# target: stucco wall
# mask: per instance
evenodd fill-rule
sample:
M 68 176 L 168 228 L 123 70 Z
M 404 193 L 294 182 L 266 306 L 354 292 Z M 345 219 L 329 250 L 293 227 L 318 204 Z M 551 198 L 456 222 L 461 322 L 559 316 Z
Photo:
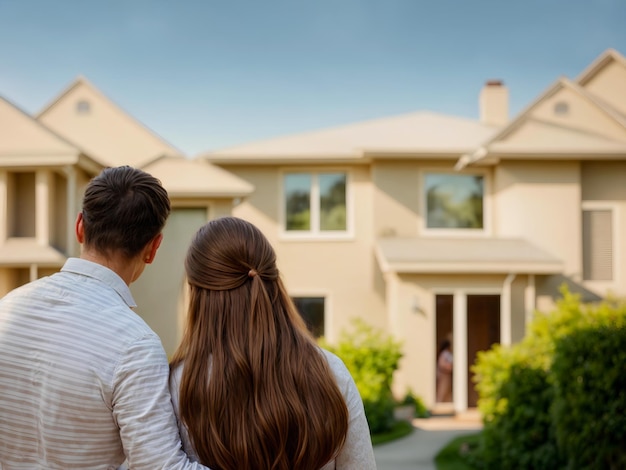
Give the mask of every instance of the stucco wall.
M 496 236 L 522 238 L 564 262 L 564 275 L 580 281 L 582 268 L 581 263 L 581 219 L 580 162 L 531 162 L 503 161 L 495 168 L 494 195 L 494 231 Z
M 418 231 L 420 212 L 419 208 L 420 198 L 420 188 L 419 167 L 413 162 L 377 162 L 372 165 L 371 176 L 374 188 L 373 213 L 374 227 L 374 233 L 376 237 L 395 236 L 416 236 Z

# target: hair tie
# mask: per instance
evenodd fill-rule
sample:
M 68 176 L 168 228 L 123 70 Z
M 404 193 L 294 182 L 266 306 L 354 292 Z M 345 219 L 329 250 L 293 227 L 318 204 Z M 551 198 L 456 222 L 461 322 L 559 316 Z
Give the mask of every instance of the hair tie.
M 258 274 L 256 270 L 252 269 L 248 272 L 248 277 L 252 278 L 256 276 Z

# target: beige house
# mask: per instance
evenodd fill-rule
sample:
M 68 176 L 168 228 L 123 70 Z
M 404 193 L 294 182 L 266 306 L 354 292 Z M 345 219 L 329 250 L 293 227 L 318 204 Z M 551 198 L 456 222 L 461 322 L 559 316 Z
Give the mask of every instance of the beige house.
M 626 296 L 626 245 L 621 243 L 626 233 L 626 59 L 609 49 L 575 80 L 560 78 L 513 120 L 509 119 L 507 88 L 499 81 L 487 82 L 479 95 L 480 120 L 473 120 L 422 112 L 248 144 L 201 156 L 257 188 L 232 213 L 254 222 L 267 234 L 276 248 L 287 287 L 318 333 L 323 334 L 332 342 L 357 316 L 403 340 L 405 355 L 395 380 L 395 391 L 401 395 L 408 386 L 433 406 L 436 400 L 436 359 L 438 344 L 449 335 L 452 339 L 454 360 L 452 405 L 457 412 L 477 405 L 470 367 L 477 353 L 496 342 L 509 344 L 520 340 L 535 309 L 550 309 L 563 281 L 589 299 L 597 299 L 610 292 Z
M 192 233 L 206 220 L 229 213 L 256 223 L 274 244 L 287 288 L 315 332 L 333 341 L 358 317 L 403 341 L 405 354 L 394 387 L 399 395 L 409 386 L 431 406 L 436 405 L 436 350 L 446 336 L 452 337 L 454 360 L 452 406 L 459 412 L 477 404 L 470 369 L 476 354 L 496 342 L 507 344 L 520 340 L 534 311 L 550 309 L 563 281 L 590 300 L 607 294 L 626 295 L 626 250 L 620 243 L 626 232 L 626 58 L 609 49 L 574 80 L 560 78 L 516 117 L 509 119 L 507 89 L 500 81 L 487 82 L 479 96 L 480 119 L 472 120 L 425 111 L 243 145 L 189 159 L 124 112 L 81 77 L 38 115 L 31 117 L 8 102 L 0 100 L 0 220 L 7 221 L 0 229 L 0 286 L 1 292 L 58 269 L 66 257 L 78 253 L 73 237 L 74 220 L 85 183 L 104 166 L 130 164 L 144 168 L 162 180 L 171 195 L 174 208 L 157 261 L 132 288 L 139 305 L 139 312 L 161 336 L 166 350 L 171 354 L 180 336 L 182 259 Z

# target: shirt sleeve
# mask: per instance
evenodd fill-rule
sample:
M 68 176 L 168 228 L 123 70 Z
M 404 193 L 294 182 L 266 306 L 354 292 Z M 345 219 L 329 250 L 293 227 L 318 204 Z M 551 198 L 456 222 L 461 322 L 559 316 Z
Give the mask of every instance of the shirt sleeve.
M 343 395 L 349 412 L 349 426 L 345 444 L 336 459 L 334 467 L 338 470 L 377 470 L 369 429 L 361 397 L 350 373 L 342 361 L 336 356 L 326 352 L 331 368 L 334 372 Z
M 180 419 L 180 404 L 179 393 L 183 367 L 180 363 L 175 369 L 170 372 L 169 386 L 171 398 L 175 413 L 183 447 L 184 452 L 188 455 L 190 460 L 195 462 L 199 460 L 191 443 L 187 429 Z
M 131 470 L 153 470 L 157 469 L 178 470 L 199 470 L 208 468 L 190 461 L 182 449 L 180 437 L 168 387 L 169 369 L 167 358 L 160 341 L 156 335 L 147 335 L 131 344 L 116 367 L 113 386 L 113 416 L 119 428 L 128 466 Z

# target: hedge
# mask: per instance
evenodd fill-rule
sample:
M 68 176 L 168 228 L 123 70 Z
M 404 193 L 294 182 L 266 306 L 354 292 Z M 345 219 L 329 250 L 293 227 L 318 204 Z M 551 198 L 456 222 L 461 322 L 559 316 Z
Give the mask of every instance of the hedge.
M 602 325 L 583 328 L 557 340 L 552 371 L 555 393 L 553 411 L 558 445 L 567 457 L 569 468 L 584 469 L 626 469 L 626 327 L 617 325 Z
M 602 363 L 580 353 L 575 356 L 579 366 L 594 369 L 594 377 L 604 374 L 603 386 L 611 386 L 609 393 L 599 394 L 593 389 L 569 385 L 572 380 L 584 380 L 585 375 L 567 376 L 573 369 L 572 364 L 566 364 L 565 356 L 572 360 L 568 345 L 575 343 L 591 329 L 601 327 L 613 332 L 618 325 L 626 325 L 626 303 L 610 299 L 595 305 L 582 304 L 579 297 L 562 288 L 563 298 L 558 301 L 555 311 L 545 314 L 537 313 L 524 339 L 519 343 L 510 347 L 495 346 L 489 351 L 480 353 L 473 369 L 476 374 L 479 397 L 478 405 L 483 417 L 484 426 L 475 463 L 476 467 L 490 469 L 510 468 L 521 469 L 586 468 L 612 468 L 603 466 L 587 467 L 588 456 L 575 456 L 572 449 L 584 447 L 606 453 L 621 462 L 611 451 L 616 443 L 625 448 L 622 434 L 617 432 L 610 440 L 606 433 L 591 433 L 588 429 L 596 426 L 579 420 L 600 420 L 601 426 L 612 429 L 597 413 L 607 407 L 624 415 L 623 400 L 623 381 L 619 387 L 610 381 L 616 370 L 624 371 L 624 345 L 620 346 L 619 361 L 612 363 L 607 359 Z M 609 354 L 596 343 L 601 339 L 595 334 L 581 345 Z M 623 420 L 616 424 L 615 419 L 610 425 L 626 427 Z

